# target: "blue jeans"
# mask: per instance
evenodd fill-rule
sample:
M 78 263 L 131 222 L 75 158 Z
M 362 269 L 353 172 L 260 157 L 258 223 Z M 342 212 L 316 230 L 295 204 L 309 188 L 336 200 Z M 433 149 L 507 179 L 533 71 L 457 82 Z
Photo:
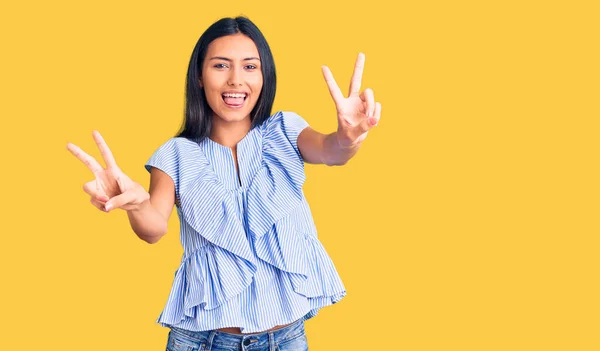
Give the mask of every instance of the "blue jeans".
M 222 332 L 214 330 L 197 332 L 171 327 L 169 332 L 166 351 L 274 351 L 308 351 L 308 345 L 304 327 L 304 321 L 301 319 L 289 325 L 274 331 L 240 335 Z

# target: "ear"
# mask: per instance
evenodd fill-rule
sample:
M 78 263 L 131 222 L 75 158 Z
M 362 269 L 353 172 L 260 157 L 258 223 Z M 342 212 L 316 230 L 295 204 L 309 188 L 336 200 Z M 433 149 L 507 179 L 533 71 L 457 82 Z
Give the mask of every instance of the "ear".
M 199 79 L 199 85 L 202 89 L 203 88 L 203 84 L 201 76 Z

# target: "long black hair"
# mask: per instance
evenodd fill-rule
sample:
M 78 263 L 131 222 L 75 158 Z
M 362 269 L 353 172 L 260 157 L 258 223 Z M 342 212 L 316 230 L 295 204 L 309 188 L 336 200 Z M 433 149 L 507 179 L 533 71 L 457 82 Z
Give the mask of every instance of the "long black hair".
M 200 85 L 200 78 L 205 57 L 209 45 L 213 40 L 225 36 L 241 33 L 247 36 L 255 43 L 260 57 L 263 80 L 263 86 L 257 102 L 250 115 L 253 128 L 259 125 L 270 116 L 276 92 L 276 72 L 273 57 L 269 46 L 264 36 L 255 24 L 246 17 L 240 16 L 233 18 L 223 18 L 212 24 L 201 36 L 196 44 L 191 56 L 186 77 L 185 114 L 185 119 L 177 136 L 201 141 L 210 135 L 212 120 L 212 111 L 208 103 L 204 92 Z

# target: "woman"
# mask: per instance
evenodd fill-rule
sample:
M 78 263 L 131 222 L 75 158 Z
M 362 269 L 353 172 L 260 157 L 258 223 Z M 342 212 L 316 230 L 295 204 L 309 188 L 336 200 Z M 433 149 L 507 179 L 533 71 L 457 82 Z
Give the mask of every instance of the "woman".
M 328 135 L 313 130 L 300 116 L 290 112 L 271 113 L 276 87 L 275 67 L 270 49 L 260 30 L 246 17 L 220 19 L 202 34 L 194 49 L 187 72 L 185 121 L 181 131 L 158 148 L 145 165 L 150 174 L 149 192 L 120 171 L 108 147 L 98 132 L 92 133 L 106 163 L 106 169 L 75 145 L 68 143 L 68 149 L 94 172 L 95 179 L 84 186 L 94 205 L 102 211 L 126 210 L 133 230 L 143 240 L 155 244 L 167 231 L 167 223 L 175 204 L 179 218 L 184 254 L 166 305 L 157 322 L 170 328 L 167 350 L 308 350 L 303 323 L 321 308 L 337 302 L 347 294 L 334 266 L 317 237 L 310 210 L 302 191 L 304 180 L 304 163 L 342 165 L 355 155 L 370 129 L 379 122 L 381 107 L 369 89 L 359 92 L 365 56 L 359 53 L 347 98 L 343 96 L 328 68 L 323 66 L 323 74 L 337 109 L 338 130 Z

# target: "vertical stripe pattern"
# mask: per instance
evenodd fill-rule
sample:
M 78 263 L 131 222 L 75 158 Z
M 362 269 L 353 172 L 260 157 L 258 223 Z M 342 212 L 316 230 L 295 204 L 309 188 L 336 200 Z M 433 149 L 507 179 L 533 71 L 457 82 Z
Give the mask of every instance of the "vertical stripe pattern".
M 172 138 L 159 147 L 144 166 L 148 172 L 153 167 L 160 169 L 172 178 L 180 205 L 177 209 L 180 225 L 180 237 L 184 252 L 181 264 L 175 273 L 173 284 L 165 307 L 156 321 L 164 326 L 173 326 L 193 331 L 202 331 L 228 327 L 239 327 L 245 333 L 259 332 L 280 325 L 314 317 L 321 308 L 336 303 L 346 295 L 345 288 L 328 254 L 318 239 L 310 209 L 302 190 L 305 178 L 303 161 L 297 146 L 298 135 L 308 125 L 304 119 L 292 112 L 277 112 L 262 124 L 250 130 L 237 146 L 238 165 L 237 170 L 232 150 L 207 138 L 200 143 L 183 138 Z

